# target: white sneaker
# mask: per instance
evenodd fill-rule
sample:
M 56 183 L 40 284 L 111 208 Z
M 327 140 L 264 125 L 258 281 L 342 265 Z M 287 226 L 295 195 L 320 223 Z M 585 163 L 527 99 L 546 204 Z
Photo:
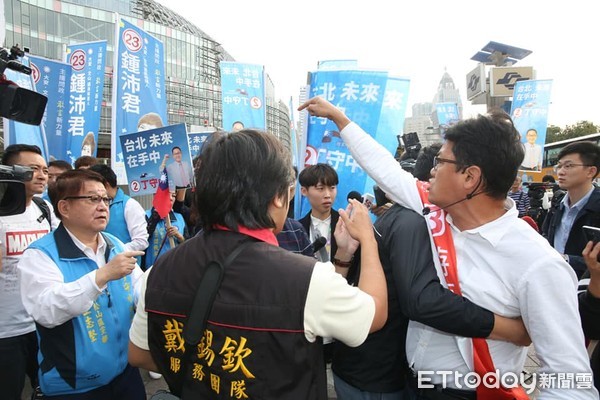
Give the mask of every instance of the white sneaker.
M 154 372 L 152 371 L 148 371 L 149 373 L 150 378 L 157 380 L 162 378 L 162 375 L 159 373 Z

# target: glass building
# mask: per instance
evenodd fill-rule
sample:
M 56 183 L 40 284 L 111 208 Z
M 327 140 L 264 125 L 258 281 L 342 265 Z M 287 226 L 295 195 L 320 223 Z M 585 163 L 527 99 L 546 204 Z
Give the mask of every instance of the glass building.
M 167 96 L 167 108 L 169 124 L 186 123 L 189 129 L 211 127 L 218 129 L 222 128 L 220 61 L 236 61 L 223 47 L 198 27 L 162 5 L 152 0 L 5 0 L 6 35 L 4 47 L 10 47 L 15 44 L 29 48 L 31 54 L 58 60 L 64 60 L 67 45 L 102 40 L 107 40 L 107 51 L 101 122 L 99 137 L 98 157 L 110 158 L 111 107 L 113 62 L 113 55 L 117 14 L 161 40 L 164 44 L 166 64 L 165 80 Z M 287 105 L 274 99 L 274 85 L 268 76 L 265 81 L 267 130 L 280 138 L 290 149 L 290 120 Z

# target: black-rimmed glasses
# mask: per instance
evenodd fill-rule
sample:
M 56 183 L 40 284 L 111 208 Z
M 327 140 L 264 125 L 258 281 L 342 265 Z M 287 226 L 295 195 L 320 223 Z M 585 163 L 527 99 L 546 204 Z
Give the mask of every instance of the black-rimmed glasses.
M 65 198 L 64 199 L 64 200 L 77 199 L 86 199 L 92 203 L 94 204 L 98 204 L 102 201 L 106 206 L 110 206 L 113 200 L 113 198 L 107 196 L 93 195 L 83 195 L 81 196 L 69 196 Z
M 443 163 L 449 163 L 457 165 L 460 165 L 460 163 L 456 160 L 447 159 L 436 156 L 433 160 L 433 169 L 437 169 L 438 166 Z

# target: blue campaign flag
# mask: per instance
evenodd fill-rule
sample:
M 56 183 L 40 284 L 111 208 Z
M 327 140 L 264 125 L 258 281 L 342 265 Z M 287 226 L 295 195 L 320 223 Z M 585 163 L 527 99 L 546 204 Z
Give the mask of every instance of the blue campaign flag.
M 201 151 L 203 146 L 206 142 L 213 132 L 211 130 L 210 132 L 188 133 L 188 141 L 190 152 L 192 159 L 194 159 L 199 155 Z
M 67 151 L 68 159 L 73 163 L 78 157 L 86 155 L 95 157 L 97 153 L 98 135 L 100 127 L 102 100 L 104 84 L 104 74 L 106 59 L 107 41 L 99 41 L 67 46 L 66 62 L 72 66 L 69 95 L 69 110 Z
M 178 187 L 193 187 L 193 172 L 185 124 L 178 124 L 145 131 L 122 135 L 119 138 L 124 157 L 124 165 L 131 196 L 138 196 L 156 193 L 162 171 L 166 168 L 169 180 L 169 189 L 174 190 Z
M 222 96 L 223 129 L 226 131 L 237 131 L 245 128 L 266 129 L 266 109 L 264 75 L 264 66 L 258 65 L 220 61 Z
M 71 161 L 68 156 L 67 151 L 68 138 L 67 135 L 69 112 L 69 84 L 71 77 L 71 65 L 58 61 L 35 56 L 30 56 L 31 68 L 36 91 L 48 97 L 48 101 L 45 113 L 42 120 L 42 125 L 46 134 L 49 156 L 52 159 Z
M 374 137 L 383 146 L 392 154 L 395 154 L 398 144 L 398 140 L 397 136 L 402 134 L 404 123 L 410 84 L 410 80 L 406 78 L 396 77 L 389 76 L 387 81 L 384 96 L 378 127 Z M 369 193 L 374 195 L 373 186 L 375 183 L 373 179 L 367 176 L 363 190 L 355 189 L 362 193 Z
M 299 148 L 295 121 L 294 117 L 294 113 L 293 100 L 290 96 L 289 106 L 290 112 L 290 132 L 291 150 L 290 148 L 292 159 L 292 165 L 298 167 L 298 162 L 299 158 L 298 149 Z
M 543 149 L 546 139 L 546 135 L 548 112 L 552 84 L 552 80 L 527 80 L 517 82 L 514 88 L 511 115 L 514 125 L 521 135 L 521 140 L 524 146 L 525 152 L 525 156 L 521 166 L 521 170 L 530 171 L 541 171 L 542 165 Z
M 358 67 L 358 61 L 354 59 L 337 59 L 335 60 L 322 60 L 318 61 L 318 65 L 317 70 L 324 70 L 357 69 Z
M 349 118 L 357 123 L 367 132 L 376 138 L 382 113 L 388 80 L 388 72 L 360 71 L 356 70 L 340 71 L 319 71 L 311 73 L 310 86 L 310 97 L 321 96 L 343 110 Z M 347 206 L 346 195 L 352 190 L 364 192 L 367 184 L 367 175 L 353 158 L 342 140 L 335 124 L 325 118 L 309 117 L 307 127 L 305 165 L 313 165 L 317 163 L 328 163 L 337 171 L 339 178 L 338 195 L 333 206 L 336 209 Z M 302 202 L 300 216 L 306 214 L 311 207 L 305 198 Z M 395 132 L 387 132 L 388 135 L 395 135 Z
M 458 108 L 456 103 L 446 102 L 442 103 L 437 103 L 435 106 L 439 125 L 441 134 L 443 135 L 444 131 L 457 122 L 458 122 L 459 118 Z
M 111 156 L 112 166 L 116 173 L 120 184 L 126 182 L 124 163 L 124 156 L 121 146 L 121 142 L 117 137 L 136 132 L 164 126 L 167 121 L 167 114 L 165 84 L 165 64 L 163 43 L 143 30 L 119 17 L 117 23 L 116 43 L 113 80 L 113 102 L 112 111 L 113 131 L 111 147 Z
M 47 143 L 43 126 L 31 125 L 25 124 L 11 120 L 4 119 L 4 147 L 13 144 L 23 144 L 36 145 L 41 149 L 44 160 L 49 161 L 49 157 Z M 34 90 L 33 80 L 32 76 L 21 73 L 8 69 L 4 71 L 6 79 L 12 81 L 20 87 L 25 89 Z M 29 57 L 25 56 L 20 60 L 25 66 L 30 66 Z

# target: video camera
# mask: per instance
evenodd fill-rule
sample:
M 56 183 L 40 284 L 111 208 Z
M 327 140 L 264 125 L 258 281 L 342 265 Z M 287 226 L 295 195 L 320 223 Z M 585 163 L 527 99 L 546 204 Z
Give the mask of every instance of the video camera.
M 31 125 L 40 125 L 47 103 L 47 97 L 33 91 L 20 87 L 5 77 L 4 72 L 8 69 L 29 75 L 33 71 L 27 66 L 22 64 L 18 58 L 25 56 L 25 52 L 15 44 L 10 50 L 0 47 L 0 117 Z M 0 165 L 0 216 L 16 215 L 24 213 L 26 208 L 26 192 L 24 182 L 32 180 L 33 170 L 27 167 L 17 166 L 8 166 Z
M 31 125 L 39 125 L 45 112 L 47 101 L 47 97 L 43 95 L 27 89 L 21 88 L 13 82 L 6 79 L 4 73 L 7 68 L 30 76 L 32 69 L 24 65 L 19 61 L 19 57 L 23 57 L 26 53 L 16 45 L 9 50 L 0 47 L 0 117 Z
M 412 173 L 414 169 L 415 165 L 421 146 L 419 138 L 417 132 L 410 132 L 400 136 L 399 134 L 397 137 L 400 142 L 400 138 L 403 144 L 404 152 L 401 157 L 399 162 L 402 168 L 407 171 Z
M 26 206 L 25 200 L 26 196 L 25 186 L 23 182 L 31 181 L 33 177 L 33 171 L 31 168 L 17 165 L 11 166 L 0 165 L 0 216 L 5 216 L 21 214 L 25 212 Z

